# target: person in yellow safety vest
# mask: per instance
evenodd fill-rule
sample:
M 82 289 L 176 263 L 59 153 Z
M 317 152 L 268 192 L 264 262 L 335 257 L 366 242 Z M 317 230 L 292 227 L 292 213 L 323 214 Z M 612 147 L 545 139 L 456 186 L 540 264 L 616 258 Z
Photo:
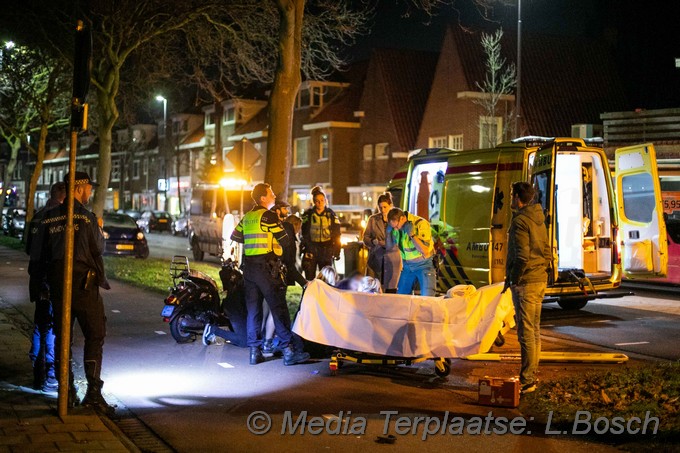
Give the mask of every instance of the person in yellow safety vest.
M 436 274 L 433 261 L 434 249 L 430 223 L 423 218 L 403 211 L 398 208 L 392 208 L 388 213 L 388 226 L 386 232 L 386 249 L 389 250 L 397 247 L 400 251 L 403 263 L 403 268 L 399 278 L 397 289 L 397 294 L 412 294 L 415 282 L 419 282 L 420 294 L 424 296 L 434 296 L 436 289 Z
M 341 249 L 340 232 L 340 223 L 337 216 L 332 209 L 328 208 L 326 195 L 320 187 L 316 186 L 311 191 L 314 206 L 303 213 L 302 220 L 302 233 L 301 252 L 303 257 L 302 267 L 308 280 L 314 279 L 318 268 L 319 270 L 326 266 L 333 266 L 333 260 L 339 259 Z
M 282 247 L 292 247 L 292 239 L 288 237 L 276 213 L 269 210 L 274 204 L 276 197 L 269 184 L 259 183 L 252 189 L 252 198 L 256 205 L 253 209 L 244 215 L 232 234 L 231 239 L 244 245 L 242 270 L 243 270 L 247 315 L 247 344 L 250 348 L 250 364 L 255 365 L 265 360 L 262 350 L 263 297 L 269 307 L 274 319 L 275 331 L 280 340 L 280 346 L 283 351 L 285 366 L 306 362 L 310 358 L 309 354 L 302 351 L 302 342 L 291 332 L 291 321 L 285 297 L 286 292 L 285 275 L 281 275 L 283 267 L 281 261 Z

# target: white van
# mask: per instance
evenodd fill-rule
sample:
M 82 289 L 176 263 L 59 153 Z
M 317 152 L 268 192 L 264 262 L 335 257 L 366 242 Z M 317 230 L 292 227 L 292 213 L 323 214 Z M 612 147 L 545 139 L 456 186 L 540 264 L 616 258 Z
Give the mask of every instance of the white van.
M 513 181 L 530 181 L 537 190 L 537 202 L 543 206 L 554 256 L 549 277 L 545 301 L 556 301 L 564 308 L 581 309 L 589 300 L 606 297 L 619 297 L 629 293 L 614 290 L 620 286 L 623 273 L 628 278 L 662 276 L 667 272 L 667 242 L 654 148 L 650 143 L 616 150 L 616 178 L 612 179 L 604 151 L 596 142 L 573 138 L 525 137 L 489 149 L 458 151 L 443 149 L 425 149 L 413 153 L 406 167 L 395 175 L 389 186 L 397 206 L 430 220 L 440 239 L 439 244 L 442 260 L 439 270 L 438 290 L 442 292 L 457 284 L 485 285 L 504 281 L 508 229 L 511 219 L 510 188 Z

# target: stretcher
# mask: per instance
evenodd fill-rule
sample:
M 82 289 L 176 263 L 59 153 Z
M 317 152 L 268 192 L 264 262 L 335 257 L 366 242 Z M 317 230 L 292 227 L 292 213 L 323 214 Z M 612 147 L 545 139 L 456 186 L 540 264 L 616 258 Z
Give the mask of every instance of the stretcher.
M 447 376 L 452 368 L 450 359 L 488 352 L 493 344 L 502 345 L 504 333 L 514 326 L 514 312 L 510 292 L 501 294 L 503 284 L 494 284 L 477 289 L 469 285 L 462 285 L 452 288 L 446 296 L 434 297 L 388 294 L 372 294 L 339 290 L 319 280 L 315 280 L 306 287 L 293 328 L 294 332 L 307 340 L 336 348 L 329 363 L 330 374 L 335 374 L 344 362 L 374 365 L 409 365 L 428 360 L 434 360 L 436 375 Z

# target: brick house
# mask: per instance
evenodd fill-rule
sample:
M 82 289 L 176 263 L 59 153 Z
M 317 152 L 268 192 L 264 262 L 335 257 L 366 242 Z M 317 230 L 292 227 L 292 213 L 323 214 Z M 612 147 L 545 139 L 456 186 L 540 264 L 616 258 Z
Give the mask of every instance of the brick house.
M 522 43 L 522 87 L 520 135 L 565 136 L 599 133 L 600 112 L 625 109 L 627 103 L 622 83 L 614 70 L 615 64 L 608 50 L 603 44 L 580 38 L 525 34 Z M 473 149 L 488 146 L 487 129 L 496 130 L 496 143 L 514 138 L 514 125 L 507 127 L 514 105 L 514 95 L 505 96 L 498 104 L 498 114 L 492 119 L 473 101 L 485 96 L 475 84 L 485 78 L 485 57 L 481 43 L 481 31 L 464 30 L 458 26 L 450 26 L 445 34 L 435 76 L 418 136 L 417 148 L 446 147 L 457 149 Z M 502 42 L 502 54 L 509 62 L 516 61 L 516 34 L 505 33 Z
M 371 56 L 358 111 L 354 113 L 361 121 L 356 159 L 359 164 L 359 172 L 358 184 L 348 187 L 350 203 L 372 208 L 376 205 L 378 195 L 385 190 L 387 184 L 397 170 L 406 163 L 409 151 L 416 147 L 416 141 L 434 76 L 437 60 L 437 53 L 421 52 L 408 50 L 376 49 Z

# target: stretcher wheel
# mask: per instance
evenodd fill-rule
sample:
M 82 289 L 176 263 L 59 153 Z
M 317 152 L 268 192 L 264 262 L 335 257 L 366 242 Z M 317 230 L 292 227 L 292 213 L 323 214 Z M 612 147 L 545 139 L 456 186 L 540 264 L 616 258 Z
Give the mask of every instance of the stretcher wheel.
M 503 334 L 500 332 L 499 332 L 496 339 L 494 341 L 494 345 L 498 347 L 502 347 L 505 343 L 505 339 Z
M 435 361 L 435 374 L 439 377 L 446 377 L 450 374 L 451 370 L 451 360 L 448 358 L 444 359 Z
M 334 355 L 329 363 L 329 371 L 331 376 L 336 376 L 339 366 L 340 360 L 339 362 L 335 356 Z

